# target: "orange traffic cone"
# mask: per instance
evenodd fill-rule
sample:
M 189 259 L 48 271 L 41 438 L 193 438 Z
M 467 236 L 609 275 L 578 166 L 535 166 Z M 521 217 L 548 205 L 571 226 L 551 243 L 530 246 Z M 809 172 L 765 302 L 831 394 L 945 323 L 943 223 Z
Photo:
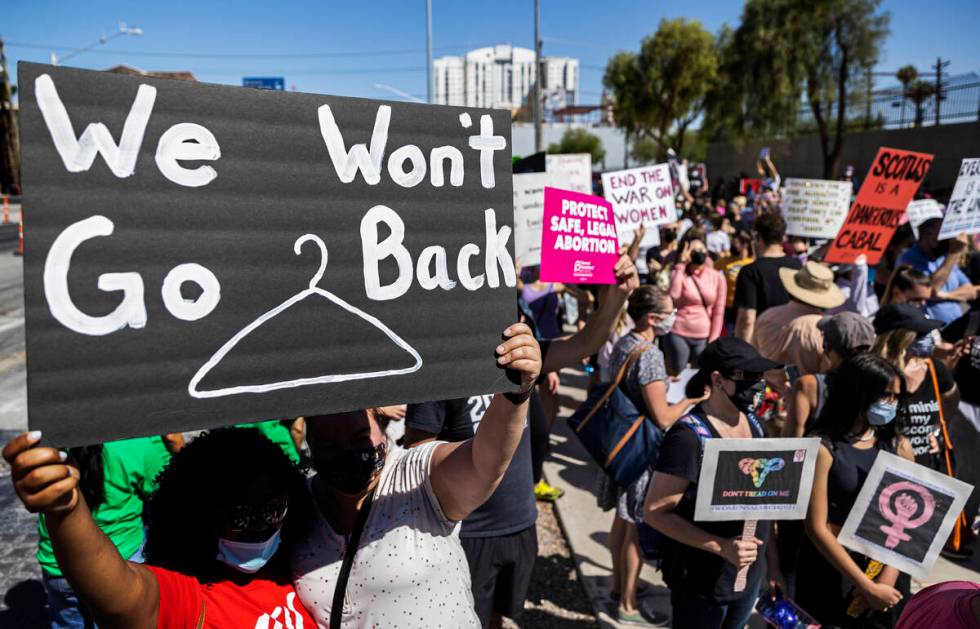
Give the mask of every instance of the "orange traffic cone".
M 17 249 L 13 254 L 19 256 L 24 256 L 24 244 L 23 225 L 23 221 L 21 220 L 18 225 L 18 245 Z

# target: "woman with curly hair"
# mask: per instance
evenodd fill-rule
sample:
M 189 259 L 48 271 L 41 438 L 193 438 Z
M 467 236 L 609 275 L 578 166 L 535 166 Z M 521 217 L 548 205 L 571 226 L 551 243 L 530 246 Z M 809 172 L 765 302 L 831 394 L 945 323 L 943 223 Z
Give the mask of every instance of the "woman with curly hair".
M 43 513 L 58 562 L 67 580 L 101 627 L 152 628 L 271 626 L 314 627 L 314 623 L 297 598 L 292 586 L 284 553 L 277 552 L 281 541 L 288 543 L 306 535 L 312 511 L 304 475 L 279 448 L 254 429 L 222 429 L 201 435 L 179 452 L 159 476 L 159 490 L 150 498 L 145 565 L 126 561 L 96 525 L 79 485 L 79 472 L 54 448 L 39 446 L 40 432 L 24 433 L 14 438 L 3 450 L 17 494 L 29 511 Z

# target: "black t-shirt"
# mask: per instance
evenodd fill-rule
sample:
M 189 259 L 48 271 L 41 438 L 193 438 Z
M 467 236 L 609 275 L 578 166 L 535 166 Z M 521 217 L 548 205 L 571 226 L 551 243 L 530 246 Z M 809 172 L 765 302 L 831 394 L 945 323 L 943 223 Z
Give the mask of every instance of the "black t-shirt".
M 700 595 L 721 603 L 737 600 L 745 594 L 733 591 L 737 568 L 722 557 L 680 543 L 666 537 L 667 544 L 663 561 L 663 572 L 665 580 L 671 589 L 679 589 Z M 676 422 L 668 431 L 661 446 L 656 471 L 687 479 L 690 483 L 674 513 L 687 520 L 693 522 L 698 481 L 701 468 L 701 459 L 699 437 L 688 427 Z M 695 522 L 696 526 L 709 533 L 724 539 L 741 536 L 744 521 L 723 521 L 719 522 Z M 750 567 L 746 589 L 763 576 L 765 560 L 765 544 L 758 549 L 758 560 Z M 756 536 L 767 543 L 770 527 L 768 521 L 758 521 Z M 713 438 L 721 437 L 709 422 L 705 422 L 711 430 Z
M 941 402 L 937 397 L 931 375 L 927 372 L 925 377 L 918 389 L 909 395 L 906 401 L 907 424 L 905 433 L 912 445 L 917 463 L 928 466 L 933 468 L 933 456 L 929 454 L 929 434 L 938 428 L 939 420 L 939 410 Z M 951 373 L 942 361 L 933 359 L 939 391 L 944 394 L 953 388 L 955 382 Z
M 954 371 L 954 377 L 959 389 L 962 400 L 971 405 L 980 406 L 980 371 L 972 366 L 969 354 L 962 357 L 957 364 Z M 970 327 L 970 316 L 980 317 L 980 312 L 971 311 L 956 319 L 941 330 L 941 335 L 944 340 L 950 343 L 954 343 L 965 338 Z M 980 334 L 980 330 L 973 331 L 973 335 Z
M 469 538 L 502 536 L 522 531 L 535 524 L 537 514 L 533 488 L 529 429 L 525 422 L 525 428 L 514 456 L 499 486 L 486 502 L 463 520 L 460 536 Z M 436 435 L 439 440 L 457 442 L 473 437 L 492 399 L 493 395 L 480 395 L 451 400 L 407 405 L 406 426 Z M 534 393 L 531 402 L 541 404 Z
M 741 269 L 737 278 L 733 307 L 738 308 L 755 309 L 757 315 L 772 307 L 782 305 L 789 301 L 789 297 L 779 276 L 779 268 L 801 269 L 801 263 L 797 258 L 790 256 L 782 257 L 761 257 Z

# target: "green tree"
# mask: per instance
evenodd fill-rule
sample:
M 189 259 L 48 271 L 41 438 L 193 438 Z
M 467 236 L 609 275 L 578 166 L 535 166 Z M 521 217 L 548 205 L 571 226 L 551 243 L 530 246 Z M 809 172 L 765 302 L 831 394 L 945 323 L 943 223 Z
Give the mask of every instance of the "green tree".
M 907 65 L 900 68 L 896 71 L 896 79 L 902 84 L 902 94 L 900 116 L 900 126 L 904 126 L 905 101 L 908 97 L 909 89 L 910 85 L 918 78 L 918 71 L 913 65 Z
M 747 0 L 739 26 L 723 41 L 721 69 L 723 78 L 709 99 L 709 130 L 729 129 L 736 135 L 770 136 L 791 134 L 796 131 L 801 97 L 812 115 L 823 153 L 823 176 L 830 179 L 837 172 L 847 126 L 847 105 L 860 85 L 863 71 L 877 62 L 881 45 L 888 32 L 889 15 L 878 11 L 880 0 Z
M 914 127 L 922 127 L 924 116 L 924 103 L 935 95 L 935 84 L 931 82 L 919 79 L 912 82 L 906 89 L 907 97 L 914 103 L 915 109 Z
M 605 152 L 600 138 L 583 128 L 569 128 L 564 133 L 559 143 L 553 143 L 549 145 L 547 152 L 552 154 L 585 153 L 591 154 L 593 164 L 599 164 L 604 160 Z
M 636 137 L 655 144 L 660 159 L 671 146 L 682 153 L 687 130 L 704 112 L 707 94 L 717 75 L 718 49 L 714 38 L 699 22 L 681 19 L 665 20 L 661 21 L 656 32 L 642 41 L 639 53 L 620 52 L 609 60 L 604 77 L 604 85 L 612 94 L 615 123 L 625 130 L 628 141 Z M 640 152 L 650 148 L 648 143 Z
M 603 79 L 603 84 L 610 92 L 614 124 L 624 131 L 625 141 L 624 167 L 629 167 L 630 146 L 639 126 L 639 115 L 642 108 L 641 102 L 644 96 L 641 88 L 640 73 L 636 54 L 631 52 L 619 52 L 611 58 L 607 64 Z

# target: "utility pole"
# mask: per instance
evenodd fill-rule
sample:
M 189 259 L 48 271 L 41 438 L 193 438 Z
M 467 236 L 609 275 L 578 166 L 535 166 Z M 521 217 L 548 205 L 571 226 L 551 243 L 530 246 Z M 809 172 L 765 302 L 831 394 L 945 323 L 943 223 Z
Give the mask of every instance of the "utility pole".
M 868 65 L 865 70 L 866 88 L 866 99 L 865 122 L 864 127 L 866 131 L 870 129 L 871 123 L 872 95 L 872 66 Z
M 431 0 L 426 0 L 426 38 L 427 60 L 427 100 L 431 105 L 436 97 L 435 90 L 435 79 L 433 70 L 432 25 L 432 5 Z
M 533 112 L 534 120 L 535 152 L 543 151 L 542 122 L 541 81 L 543 76 L 541 58 L 541 48 L 542 44 L 540 36 L 540 0 L 534 0 L 534 36 L 535 68 L 536 72 L 533 87 L 533 97 L 534 101 Z
M 20 194 L 19 143 L 19 136 L 12 98 L 13 94 L 10 83 L 10 77 L 4 51 L 2 38 L 0 38 L 0 86 L 0 191 L 6 194 Z
M 949 60 L 943 62 L 941 57 L 937 57 L 937 61 L 935 67 L 935 79 L 936 83 L 935 88 L 935 124 L 936 126 L 940 125 L 940 104 L 943 97 L 942 94 L 942 70 L 950 64 Z

